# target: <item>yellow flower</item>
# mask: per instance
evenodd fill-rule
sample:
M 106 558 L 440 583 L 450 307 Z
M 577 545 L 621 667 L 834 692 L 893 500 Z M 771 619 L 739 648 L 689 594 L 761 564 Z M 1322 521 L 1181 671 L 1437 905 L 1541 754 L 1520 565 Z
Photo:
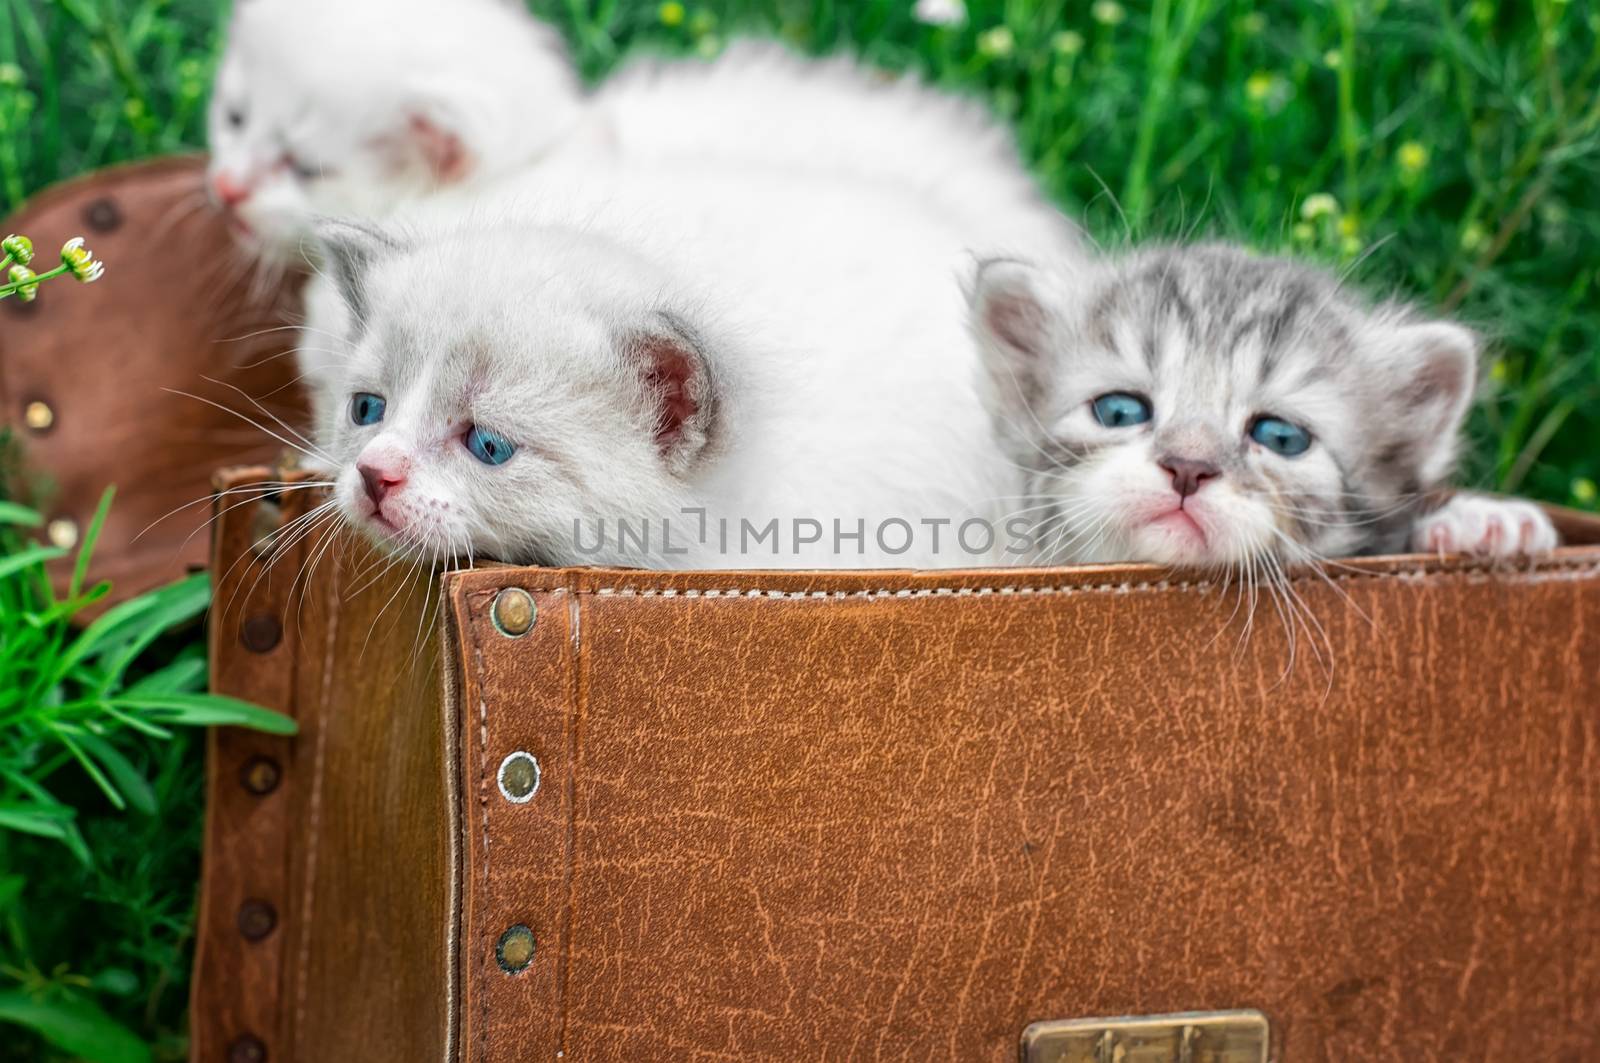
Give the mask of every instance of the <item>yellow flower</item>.
M 1008 56 L 1013 52 L 1015 45 L 1015 37 L 1010 28 L 1002 25 L 993 27 L 980 34 L 977 41 L 978 50 L 983 54 L 998 58 Z
M 1422 144 L 1416 141 L 1407 141 L 1400 146 L 1397 153 L 1397 161 L 1402 170 L 1413 175 L 1421 172 L 1427 166 L 1430 156 L 1428 149 Z
M 676 0 L 668 0 L 659 5 L 658 12 L 659 21 L 664 25 L 670 27 L 680 26 L 685 21 L 686 13 L 684 5 Z
M 1304 219 L 1312 221 L 1327 215 L 1337 214 L 1340 208 L 1337 200 L 1333 195 L 1324 192 L 1310 195 L 1306 197 L 1301 206 L 1301 214 Z
M 38 283 L 25 283 L 35 279 L 36 275 L 32 270 L 20 265 L 15 265 L 10 268 L 9 273 L 10 283 L 22 285 L 16 289 L 15 294 L 24 302 L 31 302 L 37 297 Z
M 1076 31 L 1069 30 L 1056 33 L 1052 38 L 1052 44 L 1055 50 L 1064 55 L 1073 56 L 1082 52 L 1085 43 L 1082 35 Z
M 1097 0 L 1091 10 L 1092 18 L 1098 23 L 1108 26 L 1114 26 L 1123 22 L 1125 18 L 1125 11 L 1121 4 L 1113 0 Z
M 29 264 L 33 257 L 33 243 L 28 237 L 17 234 L 11 234 L 0 241 L 0 250 L 16 262 L 23 265 Z
M 1353 217 L 1345 216 L 1340 218 L 1338 225 L 1341 235 L 1348 237 L 1356 236 L 1359 232 L 1359 222 Z
M 1580 477 L 1573 480 L 1571 486 L 1572 495 L 1576 501 L 1586 505 L 1593 504 L 1600 495 L 1600 490 L 1592 479 L 1585 477 Z
M 1323 59 L 1324 65 L 1330 69 L 1336 70 L 1341 66 L 1343 57 L 1341 52 L 1336 49 L 1331 49 L 1324 54 Z
M 1246 95 L 1251 101 L 1259 104 L 1267 101 L 1274 93 L 1277 87 L 1277 78 L 1268 71 L 1257 71 L 1247 79 L 1245 87 Z
M 90 283 L 100 278 L 104 271 L 104 264 L 94 260 L 92 251 L 85 247 L 83 237 L 76 237 L 63 246 L 61 253 L 62 264 L 82 283 Z
M 1291 231 L 1293 237 L 1297 242 L 1306 243 L 1312 242 L 1315 238 L 1316 230 L 1312 225 L 1306 222 L 1299 222 L 1294 225 Z
M 1363 249 L 1364 245 L 1361 239 L 1355 235 L 1347 235 L 1341 243 L 1341 249 L 1345 255 L 1352 256 L 1358 253 Z

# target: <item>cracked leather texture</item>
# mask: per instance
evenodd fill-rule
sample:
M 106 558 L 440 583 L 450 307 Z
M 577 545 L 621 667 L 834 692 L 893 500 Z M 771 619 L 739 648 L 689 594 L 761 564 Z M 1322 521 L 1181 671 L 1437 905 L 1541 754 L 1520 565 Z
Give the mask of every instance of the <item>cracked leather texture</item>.
M 385 568 L 358 544 L 307 536 L 270 567 L 251 551 L 263 514 L 236 494 L 217 510 L 212 648 L 215 687 L 291 713 L 302 729 L 291 739 L 223 728 L 211 736 L 205 852 L 192 1005 L 191 1060 L 221 1063 L 253 1036 L 271 1061 L 776 1060 L 1013 1060 L 1024 1027 L 1042 1019 L 1257 1007 L 1271 1018 L 1276 1060 L 1600 1059 L 1600 547 L 1575 546 L 1530 569 L 1404 558 L 1355 562 L 1293 585 L 1325 630 L 1331 671 L 1299 631 L 1292 670 L 1282 622 L 1263 599 L 1247 639 L 1232 591 L 1138 567 L 948 573 L 664 573 L 486 567 L 432 581 Z M 509 803 L 494 778 L 504 757 L 521 749 L 539 758 L 542 785 L 527 803 Z M 539 606 L 532 630 L 510 639 L 490 619 L 496 592 L 526 587 Z M 519 923 L 537 938 L 529 967 L 509 975 L 496 963 L 495 942 Z M 277 924 L 258 941 L 242 936 L 237 912 L 250 899 L 272 904 Z M 241 785 L 249 763 L 265 755 L 281 766 L 280 785 L 262 796 Z M 280 641 L 252 649 L 245 628 L 262 615 L 282 621 Z M 1558 513 L 1573 541 L 1600 542 L 1600 524 Z M 223 488 L 296 476 L 257 468 L 221 477 Z M 315 491 L 285 492 L 281 522 L 310 511 Z
M 1600 734 L 1600 550 L 1577 547 L 1538 565 L 1492 571 L 1418 558 L 1364 562 L 1293 584 L 1326 633 L 1324 667 L 1302 629 L 1293 654 L 1274 608 L 1263 599 L 1245 639 L 1234 591 L 1137 568 L 955 573 L 707 574 L 491 569 L 446 576 L 455 682 L 453 733 L 461 895 L 458 1058 L 476 1063 L 534 1059 L 1015 1059 L 1021 1030 L 1035 1019 L 1256 1007 L 1271 1017 L 1276 1060 L 1591 1059 L 1600 1056 Z M 501 759 L 519 749 L 539 758 L 544 780 L 531 802 L 507 802 L 494 780 Z M 525 587 L 539 605 L 533 631 L 510 639 L 489 618 L 498 589 Z M 516 923 L 533 929 L 538 949 L 527 970 L 507 975 L 494 958 L 499 934 Z

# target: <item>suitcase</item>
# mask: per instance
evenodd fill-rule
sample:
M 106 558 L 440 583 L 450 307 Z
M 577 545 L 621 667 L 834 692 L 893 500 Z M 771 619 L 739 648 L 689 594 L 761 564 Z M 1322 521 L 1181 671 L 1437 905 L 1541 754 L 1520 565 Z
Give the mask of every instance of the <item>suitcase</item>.
M 194 1061 L 807 1059 L 1238 1061 L 1600 1059 L 1600 521 L 1558 513 L 1570 545 L 1537 563 L 1500 566 L 1417 556 L 1362 559 L 1295 576 L 1290 588 L 1313 621 L 1291 630 L 1264 598 L 1248 627 L 1237 586 L 1138 565 L 1023 570 L 697 573 L 489 566 L 437 574 L 403 572 L 338 533 L 256 544 L 314 502 L 302 491 L 217 512 L 211 645 L 216 688 L 293 714 L 297 737 L 214 732 L 191 1042 Z M 280 476 L 245 468 L 219 477 L 222 490 Z

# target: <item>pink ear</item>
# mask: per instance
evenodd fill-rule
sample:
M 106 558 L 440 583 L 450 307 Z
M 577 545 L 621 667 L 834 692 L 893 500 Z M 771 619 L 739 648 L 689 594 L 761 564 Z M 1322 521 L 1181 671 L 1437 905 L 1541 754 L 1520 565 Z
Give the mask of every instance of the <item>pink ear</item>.
M 411 114 L 408 125 L 411 138 L 425 162 L 437 179 L 444 183 L 455 182 L 467 176 L 472 167 L 472 161 L 460 137 L 423 114 Z
M 709 442 L 717 416 L 715 391 L 705 353 L 694 329 L 674 315 L 660 311 L 650 326 L 627 335 L 620 344 L 634 368 L 645 405 L 644 412 L 652 424 L 653 439 L 668 468 L 679 474 L 687 471 Z
M 686 427 L 695 421 L 700 410 L 700 371 L 698 357 L 664 336 L 651 335 L 640 338 L 638 352 L 643 361 L 642 380 L 657 409 L 655 440 L 664 453 L 671 453 L 684 438 Z

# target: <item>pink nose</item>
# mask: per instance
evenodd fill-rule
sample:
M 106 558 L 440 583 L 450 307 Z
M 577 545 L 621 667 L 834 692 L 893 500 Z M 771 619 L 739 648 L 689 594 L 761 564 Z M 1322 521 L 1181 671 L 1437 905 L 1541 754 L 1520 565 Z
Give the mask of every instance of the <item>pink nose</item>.
M 379 506 L 388 494 L 406 482 L 405 472 L 393 467 L 383 467 L 363 462 L 358 464 L 358 470 L 362 478 L 366 493 L 375 506 Z
M 213 180 L 213 189 L 217 199 L 222 205 L 228 208 L 235 208 L 251 197 L 251 189 L 246 185 L 236 182 L 225 173 L 218 173 Z
M 1170 473 L 1174 489 L 1183 499 L 1197 492 L 1203 483 L 1218 476 L 1221 470 L 1215 465 L 1209 462 L 1171 457 L 1164 457 L 1159 460 L 1159 465 Z

